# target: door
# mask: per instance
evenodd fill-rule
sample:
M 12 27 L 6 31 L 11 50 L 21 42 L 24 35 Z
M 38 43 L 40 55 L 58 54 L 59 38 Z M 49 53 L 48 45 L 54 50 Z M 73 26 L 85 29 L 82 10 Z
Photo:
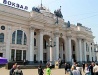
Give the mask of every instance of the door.
M 3 57 L 3 53 L 0 53 L 0 57 Z

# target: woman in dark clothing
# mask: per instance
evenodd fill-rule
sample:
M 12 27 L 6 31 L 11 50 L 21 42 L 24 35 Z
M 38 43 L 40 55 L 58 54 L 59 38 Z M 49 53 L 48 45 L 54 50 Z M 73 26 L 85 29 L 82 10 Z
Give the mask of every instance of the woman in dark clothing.
M 89 68 L 89 69 L 91 73 L 91 75 L 94 75 L 93 71 L 94 63 L 91 63 L 90 67 Z
M 38 70 L 38 75 L 43 75 L 44 73 L 42 68 L 41 65 L 39 65 Z
M 66 74 L 68 67 L 67 63 L 66 62 L 64 68 L 65 66 L 65 74 Z

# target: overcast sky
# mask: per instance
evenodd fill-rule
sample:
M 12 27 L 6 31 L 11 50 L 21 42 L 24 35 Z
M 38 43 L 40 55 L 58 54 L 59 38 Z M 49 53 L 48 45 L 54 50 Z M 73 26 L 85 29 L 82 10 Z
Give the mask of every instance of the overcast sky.
M 42 0 L 43 6 L 45 6 L 45 7 L 50 9 L 51 12 L 55 12 L 53 11 L 61 7 L 59 6 L 62 6 L 62 12 L 65 22 L 70 21 L 71 24 L 75 24 L 76 25 L 77 23 L 81 23 L 82 25 L 92 29 L 93 34 L 95 37 L 94 41 L 96 42 L 94 43 L 98 42 L 98 0 Z M 6 1 L 10 1 L 21 4 L 21 5 L 28 6 L 29 8 L 28 12 L 29 11 L 33 10 L 32 9 L 32 7 L 37 6 L 41 4 L 41 0 L 8 0 Z M 3 0 L 0 0 L 0 4 L 1 2 L 3 5 Z

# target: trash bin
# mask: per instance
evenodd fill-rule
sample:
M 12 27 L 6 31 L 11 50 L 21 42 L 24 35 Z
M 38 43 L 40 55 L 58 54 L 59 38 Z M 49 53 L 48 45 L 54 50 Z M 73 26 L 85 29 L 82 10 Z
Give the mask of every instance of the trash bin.
M 58 69 L 59 67 L 59 62 L 57 61 L 55 61 L 55 68 Z

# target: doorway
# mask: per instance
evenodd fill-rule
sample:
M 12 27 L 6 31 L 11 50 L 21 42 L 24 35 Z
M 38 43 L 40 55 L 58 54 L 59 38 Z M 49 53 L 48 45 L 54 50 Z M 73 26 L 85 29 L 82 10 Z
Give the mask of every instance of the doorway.
M 3 57 L 3 53 L 0 53 L 0 57 Z

